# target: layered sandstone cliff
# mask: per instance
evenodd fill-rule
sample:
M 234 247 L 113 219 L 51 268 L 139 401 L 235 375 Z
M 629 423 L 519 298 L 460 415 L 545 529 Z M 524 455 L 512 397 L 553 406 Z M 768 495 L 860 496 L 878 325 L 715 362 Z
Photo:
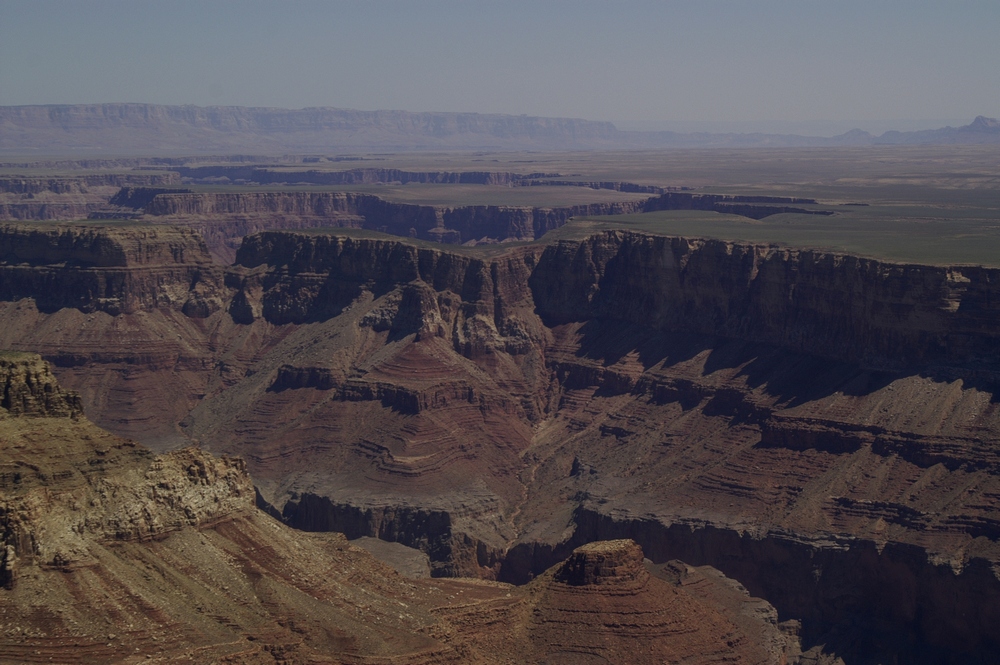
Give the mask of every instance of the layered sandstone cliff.
M 282 526 L 253 507 L 254 490 L 244 462 L 189 448 L 158 456 L 93 426 L 79 411 L 79 399 L 59 387 L 46 362 L 34 354 L 4 352 L 0 358 L 0 380 L 5 396 L 0 415 L 0 662 L 123 663 L 142 661 L 226 663 L 310 663 L 333 658 L 340 662 L 470 663 L 549 662 L 567 641 L 576 641 L 576 626 L 562 626 L 557 617 L 583 593 L 591 604 L 607 602 L 615 612 L 591 613 L 583 623 L 602 639 L 573 649 L 581 657 L 598 657 L 651 636 L 656 642 L 642 651 L 648 662 L 660 662 L 674 654 L 725 653 L 737 663 L 778 663 L 797 653 L 798 639 L 777 633 L 773 619 L 750 618 L 714 597 L 671 590 L 669 614 L 663 611 L 647 574 L 639 586 L 615 582 L 639 577 L 620 566 L 598 591 L 485 584 L 476 581 L 406 580 L 336 534 L 312 536 Z M 620 625 L 621 620 L 652 615 L 660 620 L 635 627 Z M 637 546 L 630 544 L 628 565 L 635 569 Z
M 619 215 L 666 210 L 706 210 L 739 215 L 754 219 L 785 213 L 830 215 L 831 211 L 807 209 L 787 204 L 813 204 L 813 200 L 776 197 L 732 196 L 667 192 L 645 199 L 551 207 L 476 205 L 456 207 L 415 205 L 387 201 L 375 195 L 344 192 L 254 192 L 192 193 L 149 190 L 124 190 L 112 200 L 142 210 L 149 215 L 166 218 L 173 223 L 191 223 L 190 218 L 212 218 L 211 224 L 201 223 L 199 229 L 213 238 L 225 232 L 224 242 L 235 247 L 238 240 L 251 231 L 316 226 L 353 227 L 379 231 L 394 235 L 456 244 L 539 239 L 547 232 L 561 227 L 574 217 Z M 601 183 L 619 191 L 629 190 L 621 183 Z M 280 172 L 284 178 L 295 176 Z
M 21 220 L 71 220 L 82 219 L 107 207 L 108 200 L 122 187 L 137 186 L 158 187 L 181 182 L 178 174 L 170 172 L 150 174 L 134 173 L 99 173 L 52 177 L 38 177 L 13 175 L 0 177 L 0 221 Z
M 214 265 L 202 239 L 188 230 L 180 229 L 140 227 L 120 228 L 85 225 L 9 226 L 0 227 L 0 298 L 9 302 L 29 297 L 42 309 L 50 311 L 71 307 L 86 311 L 103 311 L 115 314 L 165 307 L 179 309 L 192 316 L 206 316 L 221 306 L 222 271 Z
M 995 647 L 999 509 L 994 440 L 1000 437 L 1000 414 L 995 407 L 995 270 L 904 265 L 823 252 L 621 232 L 599 233 L 582 240 L 487 248 L 448 248 L 356 232 L 261 233 L 247 239 L 225 281 L 224 307 L 202 319 L 161 319 L 161 309 L 87 323 L 68 310 L 41 314 L 24 303 L 0 303 L 14 333 L 46 341 L 46 354 L 69 354 L 87 329 L 128 324 L 133 336 L 147 329 L 185 351 L 147 363 L 124 336 L 110 336 L 118 350 L 78 356 L 62 370 L 114 427 L 134 426 L 120 397 L 176 389 L 184 409 L 146 417 L 144 428 L 166 419 L 213 451 L 245 455 L 263 504 L 297 527 L 387 538 L 425 549 L 437 575 L 471 574 L 527 582 L 590 540 L 630 537 L 656 562 L 676 558 L 717 567 L 774 603 L 782 619 L 799 619 L 811 644 L 834 643 L 847 657 L 980 660 Z
M 802 250 L 710 240 L 659 237 L 611 231 L 580 242 L 561 242 L 546 249 L 530 279 L 539 313 L 551 323 L 597 319 L 610 319 L 672 332 L 684 332 L 766 343 L 793 351 L 883 367 L 994 362 L 999 341 L 994 332 L 1000 312 L 995 306 L 998 270 L 971 266 L 950 268 L 899 264 L 820 251 Z

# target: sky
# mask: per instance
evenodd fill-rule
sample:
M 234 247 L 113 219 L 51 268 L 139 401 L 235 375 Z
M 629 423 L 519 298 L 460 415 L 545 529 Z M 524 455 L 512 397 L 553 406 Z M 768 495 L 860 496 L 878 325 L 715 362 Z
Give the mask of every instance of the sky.
M 365 110 L 389 109 L 519 114 L 609 120 L 624 129 L 673 129 L 679 131 L 788 131 L 829 135 L 855 127 L 875 132 L 966 124 L 978 115 L 1000 117 L 1000 3 L 869 0 L 520 1 L 234 0 L 0 0 L 0 105 L 128 102 L 297 108 L 327 106 Z

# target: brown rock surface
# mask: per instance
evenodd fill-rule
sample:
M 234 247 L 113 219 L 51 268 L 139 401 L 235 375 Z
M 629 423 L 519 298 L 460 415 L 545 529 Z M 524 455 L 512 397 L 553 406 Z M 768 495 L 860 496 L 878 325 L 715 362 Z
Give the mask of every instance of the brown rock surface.
M 294 526 L 396 540 L 429 553 L 436 575 L 463 573 L 527 582 L 590 540 L 633 538 L 652 560 L 714 565 L 775 605 L 783 618 L 801 619 L 808 646 L 828 639 L 855 658 L 973 661 L 996 648 L 1000 506 L 994 441 L 998 439 L 995 269 L 904 265 L 814 251 L 614 232 L 548 245 L 456 250 L 347 233 L 264 233 L 247 239 L 224 281 L 223 308 L 197 320 L 160 305 L 123 314 L 39 311 L 31 299 L 0 303 L 3 343 L 21 348 L 35 342 L 100 421 L 125 432 L 182 432 L 211 450 L 244 457 L 264 500 Z M 159 411 L 163 394 L 178 398 Z
M 67 663 L 185 662 L 194 663 L 479 663 L 552 662 L 535 656 L 567 641 L 583 656 L 633 644 L 649 632 L 642 627 L 617 625 L 618 617 L 605 614 L 600 645 L 577 644 L 579 622 L 565 626 L 550 619 L 578 594 L 533 586 L 524 589 L 475 581 L 406 580 L 336 534 L 306 534 L 289 529 L 253 508 L 253 489 L 243 462 L 188 448 L 157 457 L 133 443 L 96 428 L 79 413 L 74 395 L 61 391 L 39 356 L 7 353 L 0 364 L 0 382 L 19 387 L 25 409 L 0 408 L 0 663 L 60 662 Z M 666 662 L 674 653 L 725 652 L 731 662 L 781 662 L 779 650 L 768 660 L 757 659 L 767 641 L 746 640 L 693 621 L 643 649 L 649 662 Z M 604 575 L 609 591 L 587 591 L 589 602 L 609 602 L 623 618 L 661 614 L 658 597 L 647 591 L 648 574 L 637 587 L 642 561 L 635 545 L 627 542 L 629 570 L 617 570 L 621 585 Z M 714 616 L 713 606 L 691 596 L 670 607 L 688 617 Z
M 717 662 L 766 663 L 786 662 L 789 648 L 795 649 L 794 642 L 780 634 L 774 621 L 758 620 L 749 633 L 714 608 L 700 602 L 684 590 L 649 574 L 643 564 L 643 552 L 633 540 L 596 541 L 577 548 L 566 562 L 536 579 L 527 587 L 533 615 L 527 632 L 533 649 L 543 663 L 713 663 Z
M 93 174 L 44 177 L 12 175 L 0 175 L 0 221 L 23 220 L 69 220 L 84 219 L 90 214 L 106 208 L 109 199 L 123 186 L 163 185 L 179 182 L 180 178 L 176 173 L 150 174 L 120 173 L 91 173 Z

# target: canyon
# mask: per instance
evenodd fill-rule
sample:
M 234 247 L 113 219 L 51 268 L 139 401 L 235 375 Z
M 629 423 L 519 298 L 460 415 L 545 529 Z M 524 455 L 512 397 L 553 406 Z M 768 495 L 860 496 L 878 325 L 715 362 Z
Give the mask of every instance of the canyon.
M 172 193 L 146 197 L 143 222 L 7 225 L 0 237 L 0 347 L 42 354 L 60 380 L 97 425 L 168 455 L 221 455 L 242 477 L 239 496 L 292 528 L 283 538 L 377 537 L 421 550 L 429 557 L 434 583 L 474 577 L 553 604 L 568 603 L 565 587 L 601 587 L 588 558 L 600 556 L 599 541 L 631 540 L 642 548 L 616 544 L 624 585 L 664 578 L 716 580 L 709 565 L 774 606 L 778 622 L 795 624 L 804 649 L 826 649 L 849 662 L 990 662 L 1000 621 L 1000 485 L 997 481 L 998 268 L 897 263 L 821 250 L 616 230 L 539 237 L 534 216 L 522 220 L 520 242 L 468 247 L 435 243 L 369 228 L 263 230 L 245 235 L 227 266 L 195 227 L 211 217 L 272 211 L 301 215 L 313 205 L 350 208 L 347 194 Z M 723 199 L 682 192 L 651 192 L 650 205 L 811 206 L 812 201 Z M 465 227 L 429 217 L 424 231 Z M 634 561 L 650 559 L 648 580 Z M 530 634 L 546 635 L 561 619 Z
M 59 386 L 47 363 L 32 353 L 0 353 L 0 589 L 0 663 L 115 663 L 128 662 L 213 663 L 560 663 L 657 662 L 833 663 L 820 651 L 801 652 L 795 623 L 778 624 L 775 609 L 712 569 L 675 562 L 654 567 L 631 539 L 594 543 L 576 549 L 566 562 L 522 587 L 484 581 L 409 579 L 382 564 L 338 534 L 309 534 L 290 529 L 254 507 L 254 490 L 245 462 L 188 447 L 160 455 L 94 426 L 82 413 L 80 396 Z

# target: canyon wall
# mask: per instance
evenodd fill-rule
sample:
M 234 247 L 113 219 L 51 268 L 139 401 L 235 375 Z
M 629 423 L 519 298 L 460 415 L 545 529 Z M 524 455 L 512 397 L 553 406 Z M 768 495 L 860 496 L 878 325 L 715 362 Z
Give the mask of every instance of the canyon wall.
M 480 273 L 499 274 L 504 285 L 526 276 L 536 311 L 549 326 L 584 320 L 613 320 L 660 330 L 760 342 L 800 353 L 889 368 L 993 362 L 1000 347 L 999 270 L 967 266 L 952 268 L 899 264 L 819 251 L 610 231 L 579 241 L 564 241 L 520 251 L 531 272 L 510 278 L 500 272 L 507 258 L 487 262 L 436 249 L 420 249 L 404 242 L 269 232 L 246 238 L 236 258 L 237 264 L 250 269 L 265 264 L 279 269 L 271 286 L 270 312 L 287 309 L 279 300 L 279 283 L 301 273 L 320 274 L 331 284 L 364 283 L 401 284 L 418 279 L 440 290 L 468 293 L 470 265 Z M 280 293 L 301 303 L 302 293 L 285 285 Z M 491 297 L 484 296 L 484 312 L 492 306 Z M 288 320 L 306 320 L 304 314 Z
M 146 418 L 172 418 L 171 425 L 213 451 L 243 456 L 256 483 L 260 503 L 299 528 L 378 536 L 425 549 L 437 575 L 464 574 L 526 582 L 588 540 L 633 537 L 656 562 L 675 557 L 716 566 L 775 603 L 783 619 L 801 619 L 812 644 L 833 643 L 858 664 L 868 647 L 881 658 L 982 662 L 992 648 L 1000 532 L 1000 461 L 992 444 L 999 436 L 996 269 L 918 266 L 781 247 L 610 231 L 575 240 L 484 248 L 450 248 L 363 233 L 271 232 L 247 236 L 215 295 L 221 306 L 203 318 L 184 317 L 180 298 L 165 306 L 147 298 L 133 314 L 105 315 L 103 326 L 127 322 L 135 328 L 106 342 L 100 353 L 73 355 L 80 331 L 51 333 L 49 320 L 91 326 L 66 309 L 39 313 L 21 301 L 46 298 L 47 288 L 29 280 L 18 302 L 0 301 L 4 316 L 51 357 L 73 357 L 59 369 L 96 395 L 97 412 L 121 428 L 129 411 L 111 400 L 112 393 L 178 393 L 183 409 Z M 69 239 L 19 229 L 6 241 L 21 271 L 143 271 L 167 263 L 169 243 L 146 249 L 142 226 L 131 240 L 77 228 Z M 146 372 L 136 337 L 149 325 L 151 346 L 182 345 L 184 352 Z M 202 266 L 205 255 L 185 248 L 176 265 Z M 958 611 L 983 619 L 948 621 Z M 174 326 L 152 328 L 156 316 Z
M 997 285 L 1000 270 L 977 267 L 937 267 L 897 264 L 833 253 L 726 242 L 610 232 L 579 242 L 560 242 L 547 248 L 530 280 L 540 314 L 551 323 L 608 318 L 660 329 L 764 342 L 794 351 L 878 366 L 897 367 L 936 363 L 993 362 L 999 349 L 1000 337 L 995 332 L 1000 314 Z
M 0 177 L 0 221 L 17 220 L 74 220 L 83 219 L 107 206 L 108 199 L 121 187 L 161 187 L 180 183 L 180 176 L 175 172 L 162 173 L 97 173 L 82 175 L 51 177 L 38 177 L 14 175 Z
M 75 226 L 9 226 L 0 227 L 0 299 L 11 301 L 30 298 L 42 309 L 52 311 L 67 307 L 88 311 L 103 311 L 115 314 L 172 306 L 203 317 L 221 306 L 222 272 L 213 262 L 202 239 L 186 229 L 150 228 L 121 230 L 107 227 Z

